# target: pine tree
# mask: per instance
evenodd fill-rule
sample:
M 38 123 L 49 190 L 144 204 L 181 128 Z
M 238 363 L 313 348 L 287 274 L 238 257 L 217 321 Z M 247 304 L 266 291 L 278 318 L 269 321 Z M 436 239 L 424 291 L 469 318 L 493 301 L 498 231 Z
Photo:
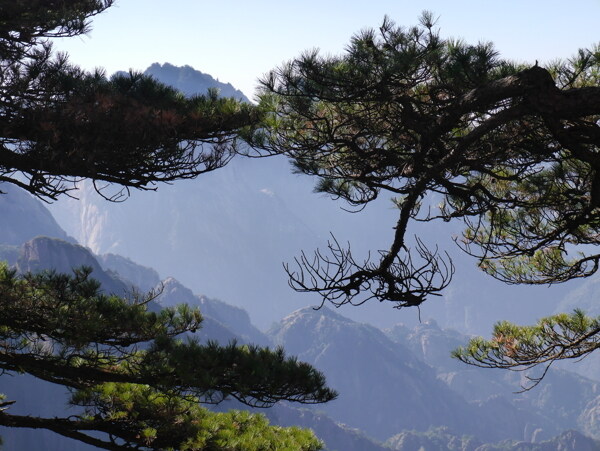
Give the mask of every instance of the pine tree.
M 261 105 L 266 113 L 265 123 L 248 137 L 260 155 L 282 154 L 290 157 L 298 172 L 318 177 L 317 190 L 343 199 L 358 210 L 382 195 L 392 196 L 399 213 L 388 250 L 374 252 L 363 262 L 333 237 L 326 251 L 318 250 L 312 257 L 304 253 L 296 260 L 297 266 L 287 266 L 291 285 L 298 291 L 319 293 L 327 303 L 359 305 L 371 299 L 390 302 L 396 308 L 417 306 L 449 285 L 454 269 L 449 255 L 438 253 L 437 246 L 409 238 L 418 231 L 420 222 L 463 220 L 466 229 L 456 244 L 475 257 L 481 270 L 506 283 L 551 284 L 588 276 L 598 271 L 600 257 L 593 246 L 600 244 L 600 48 L 581 50 L 574 58 L 543 68 L 537 64 L 519 65 L 500 58 L 491 43 L 470 44 L 441 37 L 429 12 L 424 14 L 418 26 L 402 29 L 386 18 L 379 30 L 367 30 L 355 35 L 342 56 L 321 56 L 318 51 L 308 52 L 271 72 L 262 82 Z M 588 350 L 598 347 L 593 343 L 599 331 L 596 327 L 564 331 L 549 347 L 553 360 L 582 354 L 559 351 L 551 346 L 578 346 L 578 339 L 587 339 Z M 547 362 L 546 346 L 525 362 Z
M 86 268 L 75 269 L 73 275 L 47 273 L 18 275 L 5 265 L 0 265 L 0 375 L 28 374 L 43 381 L 65 387 L 76 410 L 68 416 L 51 418 L 10 413 L 15 400 L 4 394 L 0 403 L 0 426 L 47 429 L 103 449 L 260 450 L 316 450 L 322 446 L 310 431 L 270 426 L 263 416 L 241 412 L 213 413 L 199 404 L 217 403 L 229 397 L 251 406 L 267 407 L 281 400 L 303 403 L 320 403 L 333 399 L 336 393 L 326 387 L 323 375 L 310 366 L 285 356 L 283 351 L 252 346 L 201 344 L 192 338 L 202 321 L 199 311 L 186 306 L 154 312 L 147 309 L 155 294 L 127 299 L 102 293 Z M 225 165 L 234 154 L 236 135 L 261 117 L 255 108 L 235 100 L 219 98 L 216 93 L 188 98 L 148 77 L 133 73 L 108 79 L 102 72 L 88 73 L 69 63 L 66 56 L 53 54 L 50 38 L 73 36 L 86 32 L 90 18 L 111 6 L 112 0 L 13 0 L 0 2 L 0 181 L 14 184 L 42 199 L 53 199 L 72 190 L 80 179 L 92 179 L 99 193 L 112 200 L 121 200 L 129 188 L 154 189 L 156 183 L 194 177 Z M 118 187 L 116 192 L 106 191 L 111 184 Z
M 66 55 L 53 53 L 50 38 L 74 36 L 84 32 L 89 28 L 88 18 L 110 7 L 112 0 L 59 1 L 45 0 L 3 2 L 0 14 L 0 53 L 2 76 L 2 121 L 0 125 L 0 181 L 13 183 L 41 198 L 54 199 L 74 188 L 74 183 L 84 178 L 93 180 L 98 191 L 115 201 L 125 196 L 127 188 L 152 189 L 156 183 L 192 177 L 224 166 L 234 154 L 236 133 L 241 129 L 256 122 L 258 118 L 257 110 L 250 105 L 231 99 L 218 97 L 216 92 L 189 98 L 149 77 L 134 73 L 107 78 L 102 71 L 88 73 L 69 63 Z M 106 195 L 109 183 L 126 190 Z

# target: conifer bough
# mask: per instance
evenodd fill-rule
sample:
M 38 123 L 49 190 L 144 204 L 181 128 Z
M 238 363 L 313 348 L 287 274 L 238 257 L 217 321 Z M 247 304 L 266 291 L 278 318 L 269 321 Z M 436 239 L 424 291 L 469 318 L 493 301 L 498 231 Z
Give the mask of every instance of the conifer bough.
M 134 301 L 99 293 L 99 284 L 89 277 L 90 271 L 84 268 L 75 271 L 73 276 L 44 273 L 19 277 L 3 263 L 0 267 L 0 370 L 3 375 L 27 373 L 41 380 L 67 387 L 71 392 L 70 404 L 83 408 L 65 418 L 49 418 L 9 413 L 14 400 L 0 402 L 0 425 L 9 427 L 44 428 L 104 449 L 163 449 L 167 448 L 180 449 L 252 449 L 250 440 L 247 447 L 231 445 L 240 437 L 233 435 L 230 442 L 219 436 L 231 434 L 240 415 L 247 428 L 257 427 L 255 434 L 261 430 L 273 440 L 272 447 L 289 440 L 302 449 L 318 449 L 319 443 L 312 434 L 295 429 L 273 428 L 262 418 L 241 413 L 215 414 L 201 407 L 198 403 L 218 403 L 226 397 L 232 397 L 249 406 L 268 407 L 281 400 L 312 404 L 334 399 L 335 393 L 326 387 L 324 376 L 309 365 L 287 357 L 281 349 L 273 350 L 251 346 L 200 344 L 189 337 L 187 341 L 176 338 L 181 334 L 198 330 L 202 320 L 199 311 L 184 305 L 154 313 L 146 309 L 154 294 Z M 106 433 L 108 438 L 88 434 L 93 431 Z
M 67 417 L 46 417 L 13 413 L 16 400 L 0 394 L 0 426 L 45 429 L 108 450 L 174 449 L 181 450 L 317 450 L 323 446 L 311 431 L 270 426 L 263 416 L 244 412 L 214 413 L 199 404 L 217 403 L 230 396 L 249 406 L 267 407 L 281 400 L 303 403 L 319 403 L 334 399 L 337 393 L 326 387 L 323 375 L 307 364 L 286 357 L 283 351 L 251 346 L 203 344 L 179 335 L 192 333 L 202 325 L 199 311 L 183 306 L 154 313 L 147 310 L 153 296 L 133 300 L 102 294 L 86 268 L 75 270 L 73 276 L 50 273 L 18 275 L 0 263 L 0 376 L 28 374 L 39 380 L 66 387 L 75 410 Z M 258 121 L 257 109 L 235 100 L 219 98 L 216 93 L 190 98 L 143 75 L 131 74 L 106 78 L 102 72 L 88 73 L 68 63 L 66 56 L 53 54 L 49 38 L 75 36 L 87 31 L 89 18 L 111 6 L 112 1 L 0 0 L 0 182 L 12 183 L 47 201 L 69 192 L 80 179 L 91 179 L 100 193 L 111 200 L 121 200 L 129 188 L 152 189 L 156 183 L 194 177 L 225 165 L 234 154 L 236 133 Z M 114 184 L 119 190 L 111 193 L 105 189 Z
M 156 183 L 195 177 L 200 174 L 224 166 L 234 154 L 236 132 L 258 120 L 257 110 L 249 105 L 230 98 L 219 98 L 215 92 L 189 98 L 149 77 L 134 73 L 116 75 L 109 79 L 100 71 L 88 73 L 69 63 L 65 55 L 55 55 L 47 38 L 73 36 L 88 31 L 88 18 L 111 6 L 112 1 L 70 1 L 18 0 L 13 2 L 3 2 L 0 20 L 1 97 L 0 102 L 0 181 L 13 183 L 43 199 L 52 199 L 73 189 L 76 182 L 87 178 L 94 182 L 97 190 L 112 200 L 119 200 L 127 195 L 127 188 L 152 189 Z M 111 184 L 126 188 L 110 193 L 106 187 Z
M 551 284 L 588 276 L 597 271 L 600 257 L 595 251 L 600 239 L 600 49 L 581 50 L 574 58 L 542 68 L 538 64 L 518 65 L 500 58 L 491 44 L 472 45 L 439 37 L 431 14 L 425 12 L 418 27 L 402 28 L 386 19 L 378 30 L 367 30 L 355 35 L 342 56 L 323 56 L 312 50 L 269 73 L 262 81 L 261 102 L 266 113 L 265 126 L 249 136 L 259 156 L 278 154 L 290 156 L 298 172 L 318 177 L 317 190 L 343 199 L 358 210 L 382 195 L 392 196 L 399 212 L 388 249 L 374 252 L 365 260 L 356 259 L 349 248 L 332 239 L 327 249 L 297 257 L 296 264 L 287 266 L 291 286 L 299 291 L 316 292 L 333 305 L 361 304 L 371 299 L 389 302 L 396 307 L 417 306 L 449 285 L 454 270 L 450 257 L 418 238 L 420 222 L 462 220 L 466 227 L 457 244 L 477 259 L 480 269 L 506 283 Z

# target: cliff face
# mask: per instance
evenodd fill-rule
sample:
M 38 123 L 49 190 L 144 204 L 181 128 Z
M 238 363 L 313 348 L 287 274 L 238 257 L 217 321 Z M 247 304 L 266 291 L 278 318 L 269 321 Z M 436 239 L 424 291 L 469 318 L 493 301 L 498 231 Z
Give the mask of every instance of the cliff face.
M 158 272 L 118 255 L 94 256 L 89 249 L 55 238 L 35 237 L 20 245 L 3 245 L 0 255 L 8 255 L 20 271 L 54 270 L 69 273 L 73 267 L 85 265 L 93 269 L 92 276 L 100 280 L 106 291 L 122 295 L 135 286 L 144 291 L 157 286 L 163 290 L 153 309 L 185 302 L 200 308 L 205 318 L 203 328 L 195 335 L 202 340 L 283 345 L 288 353 L 310 363 L 326 374 L 329 384 L 340 392 L 340 399 L 309 411 L 282 404 L 266 412 L 275 424 L 309 426 L 326 442 L 329 450 L 380 451 L 386 449 L 372 438 L 383 440 L 395 434 L 395 439 L 387 443 L 401 450 L 425 448 L 433 450 L 490 451 L 500 449 L 541 451 L 559 449 L 585 451 L 596 443 L 576 433 L 549 438 L 570 426 L 592 436 L 600 436 L 598 384 L 565 371 L 551 371 L 541 387 L 518 398 L 513 393 L 520 383 L 512 373 L 479 370 L 467 367 L 449 358 L 449 350 L 468 341 L 465 335 L 443 329 L 433 321 L 426 321 L 415 327 L 397 326 L 385 331 L 348 319 L 325 308 L 318 311 L 308 308 L 294 312 L 272 328 L 268 337 L 255 328 L 245 310 L 205 296 L 199 296 L 172 277 L 159 284 Z M 28 377 L 0 378 L 0 391 L 18 396 L 22 411 L 39 412 L 38 401 L 43 398 L 47 415 L 60 414 L 64 392 Z M 232 237 L 250 247 L 236 249 L 250 275 L 263 274 L 261 293 L 269 292 L 273 273 L 264 270 L 251 237 L 255 230 L 239 218 L 234 225 L 242 237 Z M 48 450 L 75 449 L 79 446 L 49 433 L 10 430 L 5 432 L 9 449 L 39 449 L 42 442 Z M 0 217 L 7 218 L 13 229 L 35 216 L 36 200 L 27 198 L 19 209 L 0 209 Z M 155 216 L 190 227 L 187 235 L 167 234 L 166 238 L 191 248 L 192 224 L 202 224 L 200 216 L 186 223 L 181 216 L 168 214 L 156 204 Z M 203 241 L 202 245 L 227 246 L 226 236 L 233 230 L 224 225 L 220 228 L 214 224 L 210 237 L 223 236 L 216 243 Z M 265 219 L 275 197 L 263 192 L 267 203 L 260 208 L 249 203 L 246 207 Z M 516 448 L 513 442 L 496 445 L 482 445 L 484 441 L 494 442 L 506 438 L 521 438 L 523 448 Z M 51 220 L 39 229 L 40 233 L 64 235 Z M 280 238 L 293 235 L 304 226 L 300 224 L 281 229 Z M 261 233 L 273 236 L 284 222 L 273 221 Z M 229 275 L 229 283 L 244 291 L 246 280 Z M 421 432 L 432 426 L 450 426 L 443 434 Z M 219 257 L 230 267 L 241 260 L 232 254 Z M 140 209 L 139 226 L 143 227 L 149 218 Z M 177 200 L 189 206 L 195 202 L 182 194 Z M 208 268 L 215 264 L 215 259 L 208 258 L 203 264 Z M 234 204 L 223 204 L 232 208 L 231 215 L 235 216 Z M 191 266 L 191 270 L 200 275 L 199 268 Z M 220 205 L 218 199 L 213 199 L 215 208 Z M 115 243 L 125 243 L 117 235 Z M 131 234 L 140 235 L 138 227 Z M 268 296 L 263 302 L 271 306 Z M 462 437 L 470 433 L 477 438 Z M 221 408 L 232 408 L 231 402 Z
M 162 187 L 158 193 L 136 193 L 124 204 L 111 204 L 95 196 L 90 186 L 82 185 L 79 201 L 63 203 L 62 216 L 85 245 L 98 252 L 120 252 L 159 269 L 161 273 L 181 276 L 186 286 L 171 278 L 164 280 L 156 309 L 184 302 L 199 307 L 206 320 L 197 335 L 200 339 L 283 345 L 289 353 L 325 372 L 330 385 L 340 391 L 340 399 L 310 411 L 281 405 L 265 413 L 277 424 L 312 427 L 332 450 L 380 451 L 384 448 L 366 435 L 382 440 L 397 434 L 388 444 L 398 450 L 524 451 L 577 450 L 600 449 L 600 445 L 574 431 L 550 438 L 566 428 L 576 428 L 595 438 L 600 437 L 600 389 L 596 383 L 563 371 L 551 371 L 540 388 L 518 397 L 512 393 L 520 386 L 515 374 L 473 369 L 448 358 L 450 350 L 467 342 L 467 337 L 426 320 L 415 327 L 396 326 L 383 334 L 379 329 L 350 320 L 325 309 L 296 311 L 272 328 L 268 337 L 255 328 L 245 310 L 193 292 L 218 296 L 247 308 L 264 327 L 299 305 L 321 301 L 289 291 L 280 261 L 290 261 L 302 249 L 309 251 L 325 245 L 331 229 L 342 242 L 350 241 L 355 251 L 386 248 L 396 213 L 387 204 L 370 205 L 365 215 L 348 215 L 329 200 L 311 196 L 312 181 L 291 175 L 286 161 L 279 159 L 256 160 L 236 159 L 226 168 L 193 181 Z M 20 190 L 0 185 L 9 194 L 0 196 L 0 257 L 5 256 L 22 271 L 55 270 L 62 273 L 85 264 L 107 292 L 124 295 L 134 286 L 145 292 L 159 284 L 158 272 L 113 253 L 95 257 L 88 248 L 74 245 L 41 203 Z M 523 323 L 522 314 L 540 316 L 539 303 L 520 304 L 521 298 L 535 298 L 532 291 L 509 291 L 505 286 L 481 281 L 485 276 L 467 269 L 472 262 L 458 257 L 456 279 L 441 303 L 429 303 L 421 309 L 424 319 L 435 314 L 441 323 L 465 324 L 489 334 L 486 321 L 507 318 Z M 19 394 L 19 406 L 38 413 L 42 402 L 46 414 L 63 413 L 62 391 L 26 377 L 0 378 L 0 392 Z M 156 64 L 146 71 L 192 95 L 217 85 L 224 95 L 244 95 L 193 69 Z M 6 449 L 78 449 L 53 434 L 9 431 L 24 438 L 20 445 L 9 444 Z M 402 317 L 384 305 L 375 315 L 370 307 L 344 310 L 344 314 L 383 325 L 418 317 L 415 312 L 402 312 Z M 585 305 L 594 310 L 598 279 L 591 278 L 560 307 Z M 436 225 L 427 232 L 435 239 L 449 233 Z M 508 438 L 526 440 L 493 445 L 480 443 Z M 447 429 L 424 432 L 432 426 L 451 426 Z M 586 371 L 593 377 L 598 377 L 597 366 Z M 477 434 L 476 440 L 461 434 Z
M 156 302 L 162 307 L 171 307 L 181 304 L 186 304 L 199 309 L 204 319 L 201 328 L 194 336 L 204 341 L 211 340 L 224 344 L 234 340 L 243 343 L 249 343 L 266 346 L 270 344 L 270 340 L 252 324 L 247 313 L 243 310 L 220 301 L 197 295 L 174 278 L 170 277 L 161 282 L 156 288 L 158 295 Z
M 232 97 L 249 103 L 249 100 L 243 92 L 234 88 L 230 83 L 222 83 L 212 77 L 211 75 L 200 72 L 187 65 L 180 67 L 167 63 L 161 64 L 155 63 L 146 69 L 144 74 L 152 76 L 188 95 L 201 94 L 205 94 L 210 89 L 217 89 L 221 97 Z
M 462 431 L 478 432 L 483 426 L 479 420 L 476 410 L 438 380 L 433 369 L 418 359 L 404 346 L 394 343 L 376 328 L 349 320 L 325 308 L 318 311 L 309 308 L 296 311 L 284 319 L 268 333 L 274 343 L 283 347 L 301 360 L 309 362 L 324 372 L 330 385 L 340 392 L 339 399 L 318 408 L 332 417 L 352 427 L 359 428 L 374 438 L 384 440 L 401 430 L 408 429 L 424 430 L 433 425 L 447 425 Z M 497 431 L 500 435 L 506 431 Z
M 367 437 L 361 430 L 349 427 L 343 424 L 338 423 L 323 413 L 308 409 L 298 409 L 285 404 L 281 404 L 273 407 L 265 413 L 271 422 L 283 426 L 295 426 L 312 429 L 315 433 L 325 444 L 325 451 L 389 451 L 389 448 Z
M 109 253 L 102 255 L 96 257 L 98 261 L 104 270 L 112 272 L 118 277 L 130 284 L 134 285 L 143 292 L 147 292 L 156 287 L 160 283 L 160 278 L 157 272 L 153 269 L 136 263 L 131 260 L 119 255 Z
M 595 439 L 600 439 L 600 396 L 600 384 L 596 381 L 556 367 L 550 368 L 542 383 L 535 389 L 518 394 L 514 393 L 521 386 L 530 384 L 524 373 L 507 371 L 483 369 L 463 364 L 450 357 L 451 350 L 467 343 L 469 337 L 454 331 L 441 329 L 434 321 L 429 321 L 411 329 L 399 326 L 386 330 L 387 336 L 397 343 L 406 346 L 419 358 L 435 369 L 438 378 L 454 391 L 481 410 L 483 416 L 495 415 L 497 429 L 520 431 L 523 439 L 529 441 L 547 440 L 566 429 L 576 429 Z M 576 363 L 569 362 L 568 369 Z M 599 358 L 593 354 L 590 359 Z
M 20 249 L 16 267 L 19 272 L 39 272 L 45 270 L 53 270 L 60 273 L 71 273 L 73 268 L 77 267 L 86 266 L 92 269 L 91 277 L 99 281 L 105 293 L 123 296 L 130 294 L 133 288 L 132 284 L 128 285 L 113 275 L 105 272 L 91 252 L 84 247 L 55 238 L 43 237 L 37 237 L 23 244 Z
M 416 450 L 439 451 L 597 451 L 600 447 L 600 443 L 575 431 L 566 431 L 551 439 L 537 443 L 507 440 L 496 444 L 483 444 L 478 440 L 472 437 L 458 436 L 446 428 L 437 428 L 424 433 L 412 431 L 404 432 L 395 436 L 385 443 L 390 449 L 396 451 L 411 451 Z

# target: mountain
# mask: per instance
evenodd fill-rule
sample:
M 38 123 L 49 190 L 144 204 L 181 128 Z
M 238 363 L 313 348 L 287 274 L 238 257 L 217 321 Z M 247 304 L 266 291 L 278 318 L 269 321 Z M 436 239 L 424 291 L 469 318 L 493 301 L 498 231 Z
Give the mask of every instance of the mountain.
M 9 256 L 13 264 L 23 271 L 54 268 L 62 272 L 83 264 L 94 268 L 94 276 L 102 279 L 108 291 L 122 293 L 133 288 L 145 291 L 156 288 L 155 309 L 184 302 L 200 308 L 204 317 L 203 327 L 196 336 L 203 341 L 210 340 L 284 346 L 289 354 L 311 363 L 326 374 L 329 384 L 340 391 L 340 399 L 313 409 L 298 409 L 296 405 L 281 404 L 264 412 L 274 424 L 310 427 L 325 441 L 329 451 L 382 451 L 387 448 L 379 442 L 393 436 L 386 444 L 401 449 L 418 449 L 417 445 L 436 450 L 433 444 L 466 451 L 477 444 L 477 450 L 516 449 L 515 438 L 524 446 L 564 447 L 585 446 L 594 442 L 578 433 L 555 435 L 567 428 L 576 429 L 592 437 L 600 437 L 600 399 L 597 383 L 566 371 L 552 371 L 537 389 L 518 396 L 513 394 L 520 382 L 514 373 L 489 371 L 468 367 L 449 358 L 449 350 L 468 341 L 466 335 L 442 327 L 430 319 L 414 326 L 398 325 L 382 331 L 370 325 L 348 319 L 326 308 L 317 311 L 307 307 L 288 315 L 265 335 L 256 328 L 245 310 L 205 295 L 199 295 L 171 276 L 161 281 L 158 271 L 116 254 L 95 255 L 87 248 L 56 238 L 36 237 L 23 243 L 0 246 L 0 255 Z M 19 399 L 16 409 L 22 413 L 33 412 L 56 416 L 64 410 L 62 388 L 39 382 L 27 376 L 0 379 L 0 390 Z M 7 449 L 33 449 L 53 451 L 60 449 L 89 449 L 82 445 L 47 432 L 18 431 L 4 430 Z M 23 223 L 40 206 L 29 195 L 22 200 L 23 209 L 0 210 L 0 217 L 10 218 L 8 225 Z M 65 234 L 56 231 L 51 221 L 38 232 Z M 224 409 L 244 407 L 228 401 L 217 408 Z M 499 445 L 494 442 L 502 439 L 512 439 Z
M 316 412 L 310 409 L 301 409 L 292 407 L 287 404 L 279 404 L 265 412 L 270 421 L 281 426 L 295 426 L 312 429 L 317 436 L 325 443 L 325 451 L 389 451 L 389 448 L 368 437 L 358 429 L 351 428 L 344 424 L 338 423 L 328 416 L 321 412 Z
M 447 427 L 442 427 L 438 428 L 432 428 L 426 432 L 406 431 L 396 435 L 387 440 L 384 444 L 390 449 L 396 451 L 427 450 L 428 451 L 476 451 L 482 443 L 477 439 L 471 436 L 459 436 L 450 431 Z
M 116 254 L 107 253 L 96 257 L 103 270 L 110 272 L 127 283 L 133 285 L 142 292 L 147 292 L 155 288 L 160 282 L 160 278 L 158 272 L 152 268 L 137 264 L 129 259 Z
M 200 309 L 204 319 L 201 330 L 194 335 L 204 341 L 211 340 L 224 344 L 233 340 L 243 343 L 250 343 L 265 346 L 270 344 L 270 340 L 252 324 L 248 315 L 244 310 L 227 304 L 218 300 L 210 299 L 205 296 L 197 296 L 188 288 L 184 286 L 174 278 L 170 277 L 161 282 L 155 289 L 159 294 L 156 300 L 162 307 L 169 307 L 184 303 Z
M 540 442 L 550 439 L 568 428 L 576 429 L 591 437 L 600 439 L 599 384 L 568 371 L 551 369 L 542 383 L 533 390 L 515 394 L 526 381 L 524 373 L 488 370 L 468 366 L 450 358 L 450 351 L 467 341 L 468 337 L 455 331 L 442 329 L 432 320 L 411 328 L 399 325 L 383 332 L 366 324 L 357 323 L 325 308 L 317 311 L 306 307 L 286 317 L 267 333 L 275 345 L 280 345 L 300 359 L 309 362 L 324 372 L 330 385 L 340 392 L 340 398 L 318 409 L 330 417 L 363 431 L 369 436 L 382 441 L 402 431 L 412 430 L 423 432 L 434 426 L 447 427 L 460 434 L 475 437 L 478 444 L 508 439 Z
M 92 276 L 102 281 L 104 291 L 123 294 L 129 289 L 129 285 L 103 270 L 89 250 L 73 243 L 64 231 L 60 229 L 48 211 L 41 203 L 25 193 L 3 187 L 6 194 L 0 196 L 0 221 L 4 222 L 0 242 L 7 242 L 16 244 L 0 246 L 0 259 L 10 255 L 9 263 L 21 272 L 51 269 L 71 273 L 71 267 L 88 266 L 93 269 Z M 0 393 L 6 394 L 9 400 L 18 400 L 10 409 L 11 413 L 24 415 L 31 414 L 49 417 L 63 414 L 68 407 L 65 388 L 36 379 L 28 375 L 14 374 L 10 376 L 5 375 L 0 378 Z M 95 448 L 45 430 L 33 430 L 9 428 L 0 428 L 5 450 L 20 450 L 53 451 L 67 449 L 74 451 L 89 451 Z M 56 239 L 37 235 L 55 235 Z M 3 253 L 1 249 L 10 250 L 10 254 Z
M 0 217 L 0 243 L 8 245 L 19 245 L 39 235 L 51 236 L 70 242 L 74 242 L 58 224 L 50 212 L 43 205 L 40 201 L 34 198 L 24 190 L 8 183 L 0 183 Z
M 424 431 L 433 426 L 447 426 L 455 430 L 496 440 L 523 435 L 524 424 L 508 424 L 503 427 L 490 427 L 498 422 L 491 410 L 472 405 L 438 379 L 435 369 L 419 359 L 407 348 L 401 344 L 392 342 L 383 332 L 369 325 L 355 322 L 325 308 L 318 311 L 305 307 L 286 317 L 268 333 L 274 344 L 282 346 L 290 353 L 320 369 L 326 376 L 329 384 L 341 394 L 338 399 L 318 408 L 327 415 L 352 427 L 360 429 L 370 436 L 382 441 L 403 430 L 412 429 Z M 513 417 L 518 418 L 515 408 L 508 407 Z
M 187 65 L 180 67 L 165 63 L 164 64 L 154 63 L 145 70 L 144 74 L 158 79 L 164 83 L 174 87 L 187 95 L 204 94 L 210 89 L 217 89 L 221 97 L 230 97 L 247 102 L 251 102 L 242 91 L 236 89 L 229 83 L 225 84 L 213 78 L 211 75 L 200 72 Z
M 78 195 L 80 200 L 62 199 L 51 207 L 61 224 L 82 243 L 98 254 L 115 253 L 154 268 L 161 274 L 174 277 L 195 291 L 213 298 L 218 297 L 248 310 L 254 323 L 266 328 L 289 311 L 304 305 L 307 300 L 289 289 L 281 264 L 283 259 L 293 257 L 303 244 L 310 248 L 319 237 L 302 219 L 301 214 L 291 209 L 262 177 L 257 177 L 259 161 L 239 159 L 238 163 L 191 181 L 182 181 L 172 186 L 163 186 L 156 192 L 133 192 L 130 198 L 122 204 L 112 204 L 97 196 L 90 185 L 85 183 Z
M 513 372 L 504 370 L 484 369 L 466 365 L 450 357 L 451 350 L 466 343 L 469 337 L 458 332 L 440 328 L 435 321 L 429 321 L 411 329 L 400 325 L 386 330 L 386 335 L 395 342 L 406 347 L 435 370 L 438 378 L 459 395 L 483 411 L 496 413 L 496 427 L 516 431 L 521 430 L 523 439 L 548 439 L 567 428 L 576 429 L 595 439 L 600 439 L 600 423 L 595 419 L 600 417 L 598 413 L 600 384 L 593 380 L 562 369 L 550 368 L 542 383 L 532 390 L 516 393 L 520 388 L 532 384 L 525 376 L 532 376 L 536 373 Z
M 21 246 L 19 252 L 19 257 L 15 266 L 20 273 L 33 272 L 39 272 L 45 270 L 51 270 L 61 273 L 71 273 L 73 268 L 84 266 L 92 269 L 91 277 L 101 282 L 101 291 L 110 294 L 115 294 L 121 296 L 126 296 L 132 292 L 133 286 L 127 284 L 112 274 L 105 272 L 90 251 L 82 246 L 70 243 L 57 238 L 52 238 L 41 236 L 28 241 Z
M 118 254 L 155 269 L 161 274 L 174 277 L 195 292 L 241 307 L 248 312 L 253 323 L 264 331 L 293 309 L 321 304 L 319 295 L 293 292 L 281 263 L 286 262 L 295 270 L 294 259 L 304 251 L 309 259 L 315 249 L 326 249 L 332 232 L 342 245 L 350 243 L 355 259 L 360 260 L 389 247 L 397 217 L 397 210 L 386 194 L 360 212 L 349 213 L 347 204 L 313 193 L 315 179 L 292 173 L 289 162 L 284 158 L 274 157 L 255 159 L 236 157 L 226 167 L 191 180 L 179 181 L 173 185 L 161 185 L 156 192 L 133 192 L 125 203 L 111 203 L 96 194 L 90 183 L 82 183 L 76 200 L 65 198 L 51 205 L 50 209 L 64 229 L 96 254 Z M 477 271 L 474 260 L 457 251 L 451 237 L 460 233 L 460 224 L 417 224 L 410 233 L 418 233 L 427 244 L 451 253 L 456 269 L 454 281 L 441 298 L 432 298 L 417 309 L 390 310 L 392 306 L 371 302 L 359 307 L 348 306 L 340 311 L 348 317 L 380 327 L 390 327 L 399 321 L 415 326 L 422 319 L 435 318 L 442 325 L 480 334 L 488 333 L 493 323 L 499 319 L 528 322 L 553 311 L 565 289 L 556 286 L 551 290 L 507 286 Z M 224 96 L 231 93 L 211 77 L 189 67 L 154 64 L 145 72 L 190 94 L 205 93 L 208 86 L 217 87 Z
M 458 436 L 445 428 L 436 428 L 423 433 L 412 431 L 407 431 L 397 435 L 386 442 L 389 449 L 396 451 L 411 451 L 415 450 L 436 451 L 595 451 L 600 449 L 600 443 L 575 431 L 567 431 L 549 440 L 536 443 L 508 440 L 495 444 L 483 444 L 475 438 L 467 436 Z

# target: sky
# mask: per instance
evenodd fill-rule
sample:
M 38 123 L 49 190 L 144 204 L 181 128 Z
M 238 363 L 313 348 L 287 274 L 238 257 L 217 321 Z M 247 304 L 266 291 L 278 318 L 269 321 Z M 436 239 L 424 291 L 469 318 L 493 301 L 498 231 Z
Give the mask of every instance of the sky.
M 252 99 L 259 78 L 272 69 L 310 49 L 318 48 L 325 54 L 341 54 L 353 35 L 362 29 L 378 27 L 386 14 L 400 26 L 416 25 L 422 10 L 432 11 L 443 36 L 463 39 L 467 42 L 492 41 L 503 57 L 523 62 L 539 60 L 540 64 L 558 58 L 567 58 L 580 49 L 600 42 L 600 0 L 574 0 L 567 6 L 565 1 L 535 0 L 474 1 L 470 0 L 362 0 L 224 0 L 220 1 L 188 0 L 116 0 L 115 5 L 93 19 L 91 32 L 84 36 L 55 40 L 55 49 L 69 53 L 72 62 L 90 70 L 101 66 L 110 74 L 119 70 L 144 70 L 154 62 L 187 65 L 233 85 Z

